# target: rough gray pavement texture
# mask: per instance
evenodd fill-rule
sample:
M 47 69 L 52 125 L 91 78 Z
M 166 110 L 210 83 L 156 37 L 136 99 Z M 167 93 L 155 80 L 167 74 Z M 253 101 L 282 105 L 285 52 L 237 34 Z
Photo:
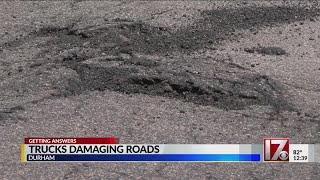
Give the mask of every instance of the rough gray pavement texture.
M 202 143 L 215 144 L 224 143 L 261 144 L 264 137 L 289 137 L 292 143 L 320 143 L 320 137 L 320 18 L 320 5 L 316 2 L 245 1 L 241 2 L 217 1 L 208 2 L 202 1 L 109 1 L 82 1 L 40 2 L 34 1 L 16 2 L 2 1 L 0 7 L 0 101 L 0 179 L 223 179 L 320 179 L 320 165 L 313 163 L 306 164 L 272 163 L 92 163 L 20 163 L 20 147 L 25 137 L 119 137 L 121 143 L 174 143 Z

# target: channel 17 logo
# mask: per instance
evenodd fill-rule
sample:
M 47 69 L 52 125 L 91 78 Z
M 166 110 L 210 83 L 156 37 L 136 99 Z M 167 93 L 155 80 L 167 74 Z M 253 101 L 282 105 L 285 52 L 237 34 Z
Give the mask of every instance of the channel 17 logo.
M 264 161 L 269 161 L 269 162 L 273 161 L 284 162 L 288 162 L 289 160 L 289 138 L 265 138 L 264 141 Z

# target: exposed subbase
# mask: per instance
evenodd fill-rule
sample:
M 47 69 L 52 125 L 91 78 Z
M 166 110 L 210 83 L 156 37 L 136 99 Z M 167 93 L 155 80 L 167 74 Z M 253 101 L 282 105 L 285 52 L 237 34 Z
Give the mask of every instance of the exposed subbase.
M 252 105 L 265 105 L 272 106 L 276 111 L 292 109 L 283 96 L 281 86 L 276 82 L 268 77 L 235 65 L 228 59 L 211 59 L 212 64 L 200 64 L 204 61 L 194 59 L 192 63 L 186 61 L 181 57 L 174 57 L 178 60 L 168 60 L 168 55 L 174 52 L 188 53 L 214 45 L 218 45 L 222 41 L 235 39 L 239 30 L 247 30 L 256 31 L 263 27 L 302 20 L 316 16 L 319 10 L 294 7 L 248 7 L 240 9 L 228 9 L 214 10 L 202 12 L 202 19 L 190 27 L 174 31 L 165 27 L 154 27 L 141 22 L 123 21 L 107 21 L 104 25 L 79 29 L 72 27 L 47 27 L 31 34 L 29 40 L 35 37 L 52 37 L 45 45 L 46 57 L 50 56 L 49 61 L 74 70 L 79 76 L 71 79 L 60 95 L 67 96 L 78 94 L 88 90 L 111 90 L 130 94 L 137 93 L 175 98 L 203 105 L 209 105 L 227 109 L 240 109 Z M 15 41 L 10 43 L 19 43 Z

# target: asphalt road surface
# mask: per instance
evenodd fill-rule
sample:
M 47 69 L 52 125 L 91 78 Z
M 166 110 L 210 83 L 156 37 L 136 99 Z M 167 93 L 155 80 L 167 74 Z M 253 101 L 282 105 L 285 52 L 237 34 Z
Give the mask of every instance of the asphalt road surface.
M 20 163 L 20 147 L 25 137 L 119 137 L 121 143 L 218 144 L 261 144 L 264 137 L 289 137 L 292 143 L 314 144 L 320 142 L 320 6 L 317 2 L 263 1 L 214 1 L 210 2 L 200 1 L 109 1 L 76 1 L 46 2 L 30 1 L 16 2 L 2 1 L 0 7 L 0 173 L 0 179 L 320 179 L 320 164 L 313 163 L 176 163 Z

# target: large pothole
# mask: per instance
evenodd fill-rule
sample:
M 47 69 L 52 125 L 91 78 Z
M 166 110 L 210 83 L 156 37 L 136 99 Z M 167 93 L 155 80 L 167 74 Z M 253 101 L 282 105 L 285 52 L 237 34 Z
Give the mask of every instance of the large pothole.
M 54 58 L 58 62 L 64 66 L 72 69 L 76 71 L 79 77 L 71 81 L 61 95 L 67 96 L 72 95 L 79 94 L 87 90 L 109 90 L 132 94 L 137 93 L 181 99 L 190 102 L 203 105 L 209 105 L 227 109 L 241 109 L 247 106 L 254 105 L 269 105 L 273 107 L 277 110 L 289 110 L 291 107 L 285 100 L 282 95 L 281 87 L 272 79 L 233 65 L 225 61 L 217 59 L 212 67 L 215 75 L 209 76 L 203 75 L 199 72 L 193 72 L 175 63 L 168 63 L 164 60 L 151 59 L 146 56 L 130 55 L 128 54 L 124 57 L 120 56 L 111 56 L 89 57 L 97 52 L 86 49 L 85 51 L 79 47 L 71 50 L 68 50 Z

